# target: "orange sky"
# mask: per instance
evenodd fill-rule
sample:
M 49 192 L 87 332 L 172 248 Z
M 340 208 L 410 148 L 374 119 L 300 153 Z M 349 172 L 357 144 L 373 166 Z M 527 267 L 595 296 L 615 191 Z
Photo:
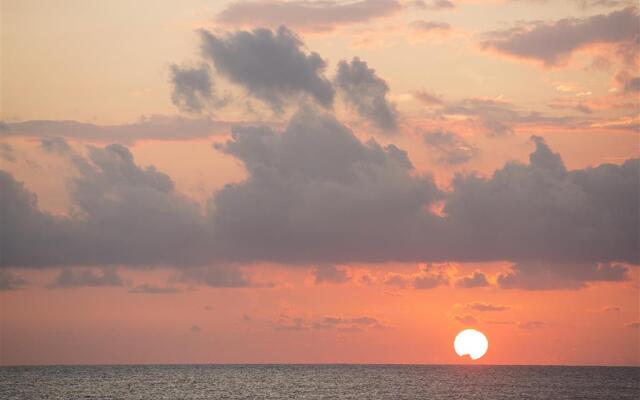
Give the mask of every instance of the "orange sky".
M 0 364 L 199 363 L 469 363 L 453 352 L 453 339 L 461 329 L 473 327 L 487 334 L 490 351 L 475 363 L 516 364 L 640 365 L 640 277 L 638 247 L 628 250 L 636 222 L 638 190 L 592 168 L 607 163 L 620 172 L 625 160 L 639 157 L 638 45 L 623 24 L 638 21 L 638 9 L 623 0 L 608 8 L 589 1 L 454 1 L 445 9 L 430 1 L 250 2 L 256 21 L 244 20 L 235 1 L 46 2 L 6 0 L 1 7 L 0 158 L 2 201 L 0 272 Z M 483 192 L 497 203 L 503 186 L 490 186 L 492 175 L 509 176 L 514 161 L 536 174 L 535 156 L 544 157 L 543 168 L 555 168 L 555 154 L 567 168 L 539 189 L 530 175 L 515 175 L 513 197 L 506 197 L 505 208 L 479 235 L 468 219 L 439 231 L 427 222 L 424 229 L 438 237 L 415 237 L 423 232 L 408 208 L 447 218 L 441 207 L 465 194 L 453 177 L 478 175 L 487 189 L 459 201 L 475 202 Z M 277 70 L 265 78 L 239 74 L 247 59 L 232 64 L 243 39 L 236 29 L 272 28 L 272 39 L 253 45 L 285 46 L 300 56 L 281 82 Z M 49 225 L 37 225 L 14 208 L 14 179 L 35 196 L 24 202 L 45 217 L 84 228 L 68 242 L 65 231 L 43 246 L 36 239 Z M 109 213 L 112 200 L 132 231 L 103 219 L 95 232 L 81 224 Z M 530 256 L 527 228 L 568 244 L 562 255 L 543 237 L 530 246 L 549 254 Z M 180 81 L 173 67 L 186 74 L 200 69 L 214 84 L 204 92 L 200 81 Z M 342 185 L 352 171 L 341 164 L 342 157 L 357 157 L 355 183 Z M 573 242 L 592 234 L 600 240 L 593 246 L 574 253 Z M 462 280 L 478 271 L 487 279 L 476 287 L 463 287 Z M 127 247 L 138 240 L 163 254 L 157 257 Z M 364 83 L 355 84 L 356 57 L 367 64 Z M 588 174 L 603 192 L 575 189 Z M 611 221 L 611 231 L 590 232 L 590 221 Z M 491 238 L 505 237 L 515 250 L 493 249 Z M 533 207 L 511 214 L 510 204 L 532 198 Z M 336 250 L 319 256 L 309 247 L 308 238 L 316 238 L 319 247 Z M 562 23 L 570 25 L 577 42 L 563 43 Z M 93 238 L 115 238 L 107 256 Z M 297 42 L 275 30 L 280 22 L 288 25 Z M 252 132 L 247 124 L 270 126 L 277 133 Z M 205 50 L 203 28 L 215 38 L 211 50 Z M 213 224 L 217 243 L 201 245 Z M 266 51 L 256 65 L 278 65 Z M 354 75 L 338 79 L 341 59 Z M 172 231 L 185 247 L 167 247 Z M 511 273 L 521 279 L 510 289 L 504 278 Z M 323 105 L 323 88 L 332 92 L 331 106 Z M 439 194 L 419 192 L 432 180 Z M 553 224 L 566 216 L 576 229 Z M 316 52 L 326 65 L 318 69 L 310 52 Z M 628 219 L 611 217 L 618 210 L 631 211 Z M 290 227 L 272 222 L 283 213 Z M 510 219 L 525 223 L 508 231 Z M 486 241 L 487 255 L 473 246 Z M 352 135 L 326 122 L 332 118 Z M 609 21 L 594 29 L 594 17 Z M 537 46 L 538 33 L 550 45 Z M 33 261 L 41 252 L 55 257 Z M 296 67 L 307 73 L 297 82 Z M 394 222 L 408 215 L 406 227 Z M 174 185 L 164 189 L 164 176 Z M 124 148 L 104 147 L 119 142 Z

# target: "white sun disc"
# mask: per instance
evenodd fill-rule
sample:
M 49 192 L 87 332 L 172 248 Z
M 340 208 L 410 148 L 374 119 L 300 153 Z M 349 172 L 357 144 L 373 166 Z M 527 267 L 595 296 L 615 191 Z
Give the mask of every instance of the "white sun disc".
M 475 360 L 480 358 L 488 351 L 488 341 L 485 335 L 481 332 L 474 329 L 467 329 L 460 332 L 456 337 L 454 341 L 454 351 L 460 356 L 468 355 L 471 359 Z

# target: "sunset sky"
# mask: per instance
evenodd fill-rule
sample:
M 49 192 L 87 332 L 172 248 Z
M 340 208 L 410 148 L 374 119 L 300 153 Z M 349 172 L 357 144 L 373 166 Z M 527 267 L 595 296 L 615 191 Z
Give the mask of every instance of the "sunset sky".
M 490 349 L 478 362 L 490 364 L 557 364 L 640 365 L 640 52 L 640 14 L 635 1 L 615 0 L 248 0 L 136 0 L 0 0 L 0 364 L 238 363 L 469 363 L 453 351 L 453 337 L 465 327 L 485 332 Z

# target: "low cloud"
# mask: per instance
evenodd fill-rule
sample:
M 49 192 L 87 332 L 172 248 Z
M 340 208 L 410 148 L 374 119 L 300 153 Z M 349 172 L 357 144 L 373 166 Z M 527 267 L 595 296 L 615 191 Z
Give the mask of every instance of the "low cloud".
M 145 284 L 141 284 L 131 288 L 129 290 L 130 293 L 134 293 L 157 294 L 171 294 L 179 292 L 180 290 L 179 288 L 172 286 L 159 286 L 151 284 Z
M 338 267 L 332 264 L 322 264 L 313 268 L 311 272 L 313 277 L 316 284 L 329 283 L 338 284 L 347 282 L 351 280 L 351 278 L 346 269 Z
M 7 270 L 0 269 L 0 291 L 15 290 L 19 289 L 27 285 L 27 281 L 21 277 Z
M 451 30 L 451 26 L 448 23 L 435 21 L 417 20 L 410 23 L 410 27 L 415 30 L 422 33 L 441 32 L 446 32 Z
M 491 286 L 487 279 L 485 274 L 479 271 L 475 271 L 472 275 L 464 276 L 456 280 L 455 286 L 459 288 L 471 288 L 486 287 Z
M 563 19 L 553 22 L 538 22 L 505 30 L 490 32 L 481 44 L 484 49 L 491 49 L 503 54 L 519 58 L 538 61 L 547 66 L 556 66 L 564 62 L 576 51 L 592 45 L 601 44 L 607 44 L 618 45 L 634 41 L 637 37 L 639 20 L 637 7 L 629 7 L 608 14 L 596 15 L 582 19 Z
M 518 324 L 518 328 L 524 330 L 536 330 L 544 328 L 548 325 L 546 322 L 540 321 L 529 321 L 525 322 L 522 322 Z
M 13 148 L 10 144 L 6 143 L 0 143 L 0 160 L 2 160 L 8 162 L 14 162 L 15 160 L 14 154 L 13 152 Z
M 497 305 L 489 303 L 477 302 L 470 303 L 464 304 L 464 308 L 470 310 L 482 312 L 494 312 L 505 311 L 509 309 L 509 306 L 501 305 Z
M 217 99 L 214 90 L 213 80 L 211 74 L 209 66 L 205 64 L 195 67 L 180 66 L 175 64 L 171 66 L 170 82 L 173 88 L 171 97 L 172 103 L 178 107 L 181 111 L 189 113 L 199 114 L 212 107 L 219 107 L 225 104 L 224 100 Z
M 343 61 L 339 62 L 335 79 L 335 84 L 338 90 L 343 96 L 347 104 L 353 107 L 360 116 L 373 123 L 374 126 L 385 132 L 392 132 L 397 129 L 398 121 L 398 114 L 394 104 L 390 103 L 387 98 L 389 88 L 385 80 L 377 76 L 375 70 L 368 67 L 367 63 L 356 57 L 351 62 Z
M 245 180 L 224 185 L 203 207 L 178 192 L 170 177 L 151 166 L 139 166 L 125 146 L 88 147 L 86 157 L 59 143 L 61 156 L 69 157 L 78 172 L 67 182 L 74 213 L 58 216 L 39 209 L 36 196 L 10 174 L 0 171 L 1 266 L 7 267 L 97 266 L 114 265 L 131 267 L 172 266 L 185 270 L 185 279 L 226 287 L 255 285 L 239 271 L 226 273 L 197 269 L 204 266 L 264 262 L 304 265 L 399 262 L 450 262 L 513 261 L 513 267 L 498 276 L 499 287 L 530 290 L 583 288 L 591 282 L 617 282 L 627 279 L 630 264 L 639 264 L 637 221 L 640 217 L 639 159 L 569 171 L 558 154 L 554 153 L 541 137 L 531 137 L 535 149 L 527 162 L 508 162 L 488 177 L 471 173 L 457 174 L 446 191 L 436 187 L 432 177 L 415 172 L 406 152 L 393 145 L 382 146 L 374 140 L 363 142 L 331 116 L 307 109 L 295 115 L 283 132 L 263 126 L 236 127 L 229 139 L 215 147 L 242 162 L 248 174 Z M 447 270 L 423 269 L 415 273 L 389 277 L 389 283 L 425 289 L 451 283 L 453 276 Z M 438 214 L 430 212 L 435 203 L 444 205 Z M 481 276 L 470 276 L 482 284 Z
M 332 85 L 323 75 L 327 63 L 315 52 L 308 53 L 303 49 L 304 44 L 295 34 L 284 26 L 281 26 L 274 31 L 263 28 L 257 28 L 251 31 L 235 31 L 220 36 L 205 30 L 200 31 L 202 41 L 201 50 L 205 59 L 212 62 L 218 73 L 233 83 L 242 87 L 250 94 L 268 104 L 274 111 L 281 112 L 285 105 L 307 97 L 326 107 L 330 107 L 333 103 L 334 91 Z
M 465 314 L 466 315 L 457 315 L 453 316 L 453 319 L 465 325 L 477 325 L 479 322 L 474 316 Z
M 437 132 L 427 133 L 423 136 L 424 143 L 432 150 L 438 153 L 436 160 L 439 164 L 446 165 L 458 165 L 466 163 L 477 156 L 479 150 L 471 145 L 458 135 L 454 133 L 445 131 L 435 131 Z
M 105 267 L 98 270 L 74 268 L 64 268 L 57 278 L 52 283 L 47 286 L 50 288 L 66 288 L 89 287 L 115 287 L 124 286 L 124 281 L 117 272 L 118 271 L 114 268 Z
M 500 288 L 507 289 L 539 290 L 580 289 L 586 287 L 589 283 L 602 282 L 621 282 L 629 279 L 629 268 L 622 265 L 605 263 L 597 264 L 566 264 L 560 265 L 541 262 L 524 262 L 513 265 L 510 272 L 499 274 L 496 281 Z
M 228 133 L 230 123 L 208 119 L 195 119 L 161 116 L 142 117 L 139 121 L 133 123 L 120 125 L 100 125 L 75 121 L 62 121 L 38 120 L 9 123 L 5 124 L 6 129 L 0 131 L 0 137 L 25 137 L 44 138 L 57 137 L 94 142 L 107 142 L 134 143 L 140 140 L 181 140 L 205 138 L 215 135 Z
M 282 24 L 302 31 L 329 31 L 341 26 L 366 22 L 374 19 L 391 15 L 397 12 L 402 8 L 399 2 L 394 0 L 358 0 L 345 3 L 333 1 L 296 0 L 292 1 L 266 0 L 257 1 L 234 1 L 215 17 L 217 22 L 228 26 L 264 26 L 275 28 Z
M 268 285 L 261 285 L 251 281 L 241 269 L 230 267 L 209 267 L 187 268 L 182 269 L 172 280 L 183 283 L 196 285 L 200 285 L 217 288 L 236 288 L 255 287 L 270 286 Z
M 448 10 L 456 8 L 456 4 L 449 0 L 416 0 L 410 3 L 417 8 L 427 10 Z
M 392 273 L 387 274 L 383 279 L 383 283 L 387 285 L 403 288 L 408 287 L 419 290 L 433 289 L 439 286 L 445 286 L 449 284 L 450 279 L 447 266 L 435 266 L 428 264 L 425 266 L 421 267 L 417 273 L 408 274 Z
M 335 316 L 328 316 L 318 319 L 312 319 L 307 317 L 282 315 L 275 323 L 275 330 L 333 330 L 341 332 L 360 332 L 372 329 L 385 329 L 390 327 L 386 324 L 376 318 L 368 316 L 347 317 Z

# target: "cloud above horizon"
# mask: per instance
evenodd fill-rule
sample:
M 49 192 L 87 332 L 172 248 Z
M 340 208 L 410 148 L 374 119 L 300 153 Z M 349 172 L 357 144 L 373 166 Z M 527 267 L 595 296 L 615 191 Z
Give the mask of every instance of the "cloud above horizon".
M 307 97 L 327 108 L 333 105 L 334 90 L 331 84 L 323 75 L 327 62 L 316 52 L 307 53 L 304 49 L 304 44 L 296 34 L 283 25 L 273 31 L 265 28 L 257 28 L 250 31 L 236 31 L 220 36 L 205 30 L 200 30 L 202 56 L 213 63 L 217 73 L 245 89 L 247 93 L 266 103 L 276 112 L 281 112 L 286 104 Z
M 596 15 L 581 19 L 576 18 L 559 20 L 554 22 L 536 22 L 508 29 L 485 33 L 486 38 L 480 44 L 483 49 L 493 50 L 502 54 L 518 58 L 537 61 L 548 67 L 557 66 L 567 61 L 574 51 L 580 50 L 592 45 L 604 44 L 617 45 L 638 41 L 638 25 L 640 21 L 637 8 L 632 6 L 606 14 Z
M 386 82 L 377 75 L 374 69 L 368 67 L 367 63 L 356 57 L 349 62 L 343 60 L 338 63 L 337 71 L 335 79 L 336 88 L 343 96 L 347 104 L 353 107 L 360 116 L 372 122 L 374 126 L 384 132 L 392 132 L 397 129 L 398 121 L 398 114 L 394 104 L 390 103 L 387 98 L 389 88 Z
M 71 160 L 78 173 L 68 184 L 76 213 L 62 217 L 39 210 L 35 196 L 7 172 L 0 173 L 3 230 L 0 234 L 3 267 L 91 266 L 118 265 L 133 267 L 156 265 L 180 267 L 183 282 L 222 287 L 257 285 L 232 266 L 241 263 L 272 262 L 296 265 L 332 265 L 344 263 L 480 261 L 511 260 L 514 267 L 497 278 L 501 288 L 541 289 L 580 288 L 590 282 L 627 280 L 629 270 L 623 263 L 639 264 L 637 221 L 639 214 L 639 159 L 569 171 L 541 137 L 532 137 L 535 147 L 527 164 L 510 161 L 487 178 L 471 173 L 456 175 L 449 190 L 440 189 L 429 175 L 416 174 L 406 152 L 393 145 L 382 146 L 372 139 L 364 143 L 330 115 L 307 108 L 294 115 L 283 132 L 263 126 L 235 126 L 229 139 L 215 148 L 241 161 L 249 174 L 244 181 L 227 184 L 210 198 L 205 209 L 177 191 L 171 178 L 153 167 L 139 167 L 128 149 L 118 144 L 89 148 L 85 158 L 60 141 L 45 140 L 44 146 Z M 401 285 L 424 289 L 453 282 L 447 273 L 428 271 L 419 276 L 393 278 Z M 487 277 L 480 272 L 453 281 L 455 287 L 487 287 Z M 428 211 L 436 202 L 442 202 L 442 215 Z M 228 269 L 197 269 L 213 264 L 229 264 Z M 321 279 L 342 280 L 337 270 Z M 546 282 L 543 278 L 551 277 L 555 284 Z
M 402 6 L 397 0 L 358 0 L 346 3 L 342 3 L 335 1 L 322 1 L 304 0 L 290 1 L 268 0 L 253 0 L 251 1 L 237 1 L 230 4 L 215 17 L 216 22 L 229 26 L 255 27 L 260 26 L 275 28 L 281 25 L 285 25 L 303 31 L 322 32 L 332 30 L 339 26 L 361 23 L 374 19 L 389 16 L 401 10 Z

